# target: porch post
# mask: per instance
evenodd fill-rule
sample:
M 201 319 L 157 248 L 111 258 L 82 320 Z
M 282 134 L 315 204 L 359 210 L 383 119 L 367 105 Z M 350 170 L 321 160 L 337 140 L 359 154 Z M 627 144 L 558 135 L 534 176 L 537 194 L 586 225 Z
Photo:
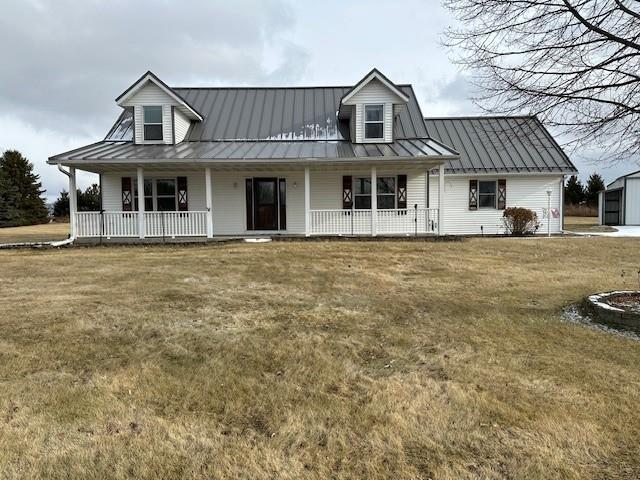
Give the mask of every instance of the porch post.
M 76 175 L 76 171 L 75 167 L 69 167 L 69 192 L 70 226 L 70 233 L 72 238 L 75 238 L 77 234 L 77 220 L 76 216 L 77 210 L 77 198 Z
M 206 224 L 207 238 L 213 238 L 213 223 L 212 186 L 211 168 L 206 166 L 205 171 L 205 178 L 206 208 L 207 212 L 206 219 Z
M 371 170 L 371 235 L 376 237 L 377 233 L 377 176 L 376 167 L 372 165 Z
M 137 183 L 138 205 L 138 222 L 139 238 L 145 238 L 145 212 L 144 189 L 144 173 L 142 167 L 137 167 Z
M 305 167 L 304 174 L 304 202 L 305 224 L 305 236 L 309 237 L 311 233 L 310 214 L 310 171 L 309 167 Z
M 438 234 L 443 236 L 445 231 L 444 228 L 444 164 L 439 165 L 438 182 Z

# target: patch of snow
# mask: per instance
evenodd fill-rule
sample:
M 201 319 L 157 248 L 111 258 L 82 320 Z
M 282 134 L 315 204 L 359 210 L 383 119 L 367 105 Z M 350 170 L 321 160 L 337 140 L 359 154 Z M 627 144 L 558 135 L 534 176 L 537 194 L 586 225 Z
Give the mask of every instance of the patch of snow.
M 640 334 L 633 331 L 620 328 L 615 328 L 595 321 L 591 315 L 583 311 L 579 306 L 574 304 L 567 307 L 563 310 L 562 319 L 567 322 L 582 325 L 593 330 L 622 337 L 636 341 L 640 341 Z
M 606 299 L 612 296 L 616 295 L 638 293 L 634 291 L 614 291 L 605 293 L 590 295 L 587 300 L 598 307 L 603 309 L 608 310 L 619 313 L 624 313 L 624 310 L 605 303 Z
M 247 243 L 265 243 L 273 241 L 270 239 L 272 238 L 246 238 L 243 240 Z

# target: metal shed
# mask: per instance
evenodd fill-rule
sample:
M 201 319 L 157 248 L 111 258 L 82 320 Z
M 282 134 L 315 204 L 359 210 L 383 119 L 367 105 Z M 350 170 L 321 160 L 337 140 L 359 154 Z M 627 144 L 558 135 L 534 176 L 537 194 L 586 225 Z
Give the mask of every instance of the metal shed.
M 602 225 L 640 225 L 640 170 L 620 177 L 613 182 L 606 186 L 606 190 L 600 192 L 599 199 L 599 223 Z

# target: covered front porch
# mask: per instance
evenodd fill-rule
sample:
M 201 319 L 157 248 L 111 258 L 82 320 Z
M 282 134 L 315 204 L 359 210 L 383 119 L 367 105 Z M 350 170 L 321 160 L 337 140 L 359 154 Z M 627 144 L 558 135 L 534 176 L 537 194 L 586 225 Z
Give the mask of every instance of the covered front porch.
M 76 194 L 76 166 L 68 166 L 69 183 L 72 238 L 84 239 L 194 239 L 206 240 L 223 237 L 282 236 L 404 236 L 437 235 L 443 233 L 444 166 L 441 162 L 432 161 L 419 164 L 397 162 L 372 165 L 296 165 L 266 166 L 195 165 L 181 166 L 149 164 L 126 168 L 97 166 L 83 168 L 100 174 L 103 204 L 100 212 L 78 212 Z M 437 202 L 430 201 L 430 175 L 437 190 Z

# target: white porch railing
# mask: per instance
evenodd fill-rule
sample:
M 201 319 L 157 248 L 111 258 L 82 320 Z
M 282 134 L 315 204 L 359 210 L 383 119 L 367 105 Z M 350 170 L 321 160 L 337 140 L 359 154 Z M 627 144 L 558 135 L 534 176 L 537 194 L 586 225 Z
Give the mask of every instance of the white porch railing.
M 438 209 L 412 209 L 403 209 L 381 210 L 376 211 L 376 234 L 380 235 L 397 234 L 403 235 L 434 234 L 438 232 Z M 373 213 L 369 210 L 309 210 L 311 235 L 372 235 L 371 219 Z
M 76 217 L 77 237 L 139 237 L 139 219 L 138 212 L 77 212 Z M 207 236 L 206 218 L 207 211 L 190 211 L 188 212 L 144 212 L 145 237 L 182 237 Z
M 169 237 L 173 238 L 178 237 L 206 236 L 206 216 L 207 212 L 203 211 L 189 211 L 187 212 L 145 212 L 145 228 L 147 237 Z

